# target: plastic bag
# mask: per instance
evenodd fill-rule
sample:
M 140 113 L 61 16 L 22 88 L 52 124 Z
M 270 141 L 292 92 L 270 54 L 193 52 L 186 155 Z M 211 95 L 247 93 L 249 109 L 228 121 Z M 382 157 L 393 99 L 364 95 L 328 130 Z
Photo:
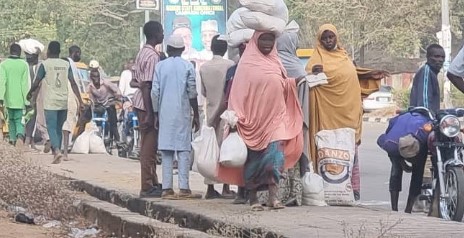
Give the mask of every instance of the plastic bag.
M 247 148 L 245 143 L 240 137 L 237 132 L 231 132 L 223 142 L 221 146 L 220 151 L 219 161 L 223 166 L 228 167 L 241 167 L 245 164 L 247 157 Z
M 287 22 L 277 17 L 272 16 L 261 12 L 242 12 L 240 15 L 241 18 L 246 27 L 257 31 L 270 32 L 277 33 L 275 34 L 280 34 L 285 30 Z
M 276 17 L 281 19 L 287 23 L 289 18 L 289 12 L 284 0 L 239 0 L 240 4 L 244 7 L 252 11 L 260 12 L 268 15 Z
M 214 128 L 206 126 L 206 123 L 204 123 L 202 128 L 201 133 L 191 144 L 194 152 L 194 161 L 196 161 L 197 170 L 202 176 L 210 180 L 216 180 L 219 154 L 219 149 Z
M 310 167 L 309 171 L 305 173 L 302 180 L 303 184 L 303 198 L 302 203 L 306 206 L 327 206 L 325 201 L 324 188 L 324 181 L 322 177 L 314 172 L 313 165 L 311 161 L 309 167 Z
M 219 162 L 226 167 L 241 167 L 245 164 L 247 157 L 247 148 L 245 143 L 242 139 L 237 132 L 231 132 L 222 143 L 220 150 Z M 227 110 L 221 115 L 221 119 L 225 120 L 227 124 L 230 128 L 235 128 L 238 121 L 238 116 L 237 118 L 235 111 Z
M 104 142 L 104 140 L 93 132 L 93 133 L 90 134 L 89 139 L 89 152 L 92 154 L 107 154 L 107 151 Z

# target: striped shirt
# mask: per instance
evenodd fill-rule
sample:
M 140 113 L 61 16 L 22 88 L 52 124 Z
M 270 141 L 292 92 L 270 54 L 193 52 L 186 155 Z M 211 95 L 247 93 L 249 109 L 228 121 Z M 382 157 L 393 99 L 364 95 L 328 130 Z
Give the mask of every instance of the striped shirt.
M 153 46 L 145 44 L 136 57 L 134 69 L 135 71 L 135 78 L 138 83 L 145 82 L 151 82 L 153 81 L 155 66 L 160 60 L 159 54 Z M 145 107 L 143 99 L 141 90 L 138 88 L 134 95 L 133 100 L 133 106 L 139 110 L 146 111 L 146 107 Z

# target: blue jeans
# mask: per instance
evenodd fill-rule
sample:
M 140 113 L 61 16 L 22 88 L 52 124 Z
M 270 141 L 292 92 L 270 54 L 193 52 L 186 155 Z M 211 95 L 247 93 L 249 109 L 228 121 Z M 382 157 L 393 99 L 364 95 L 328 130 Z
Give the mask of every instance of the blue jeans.
M 67 110 L 44 110 L 45 115 L 45 119 L 49 136 L 51 144 L 53 150 L 58 150 L 61 148 L 62 140 L 62 131 L 63 125 L 67 118 Z
M 190 151 L 168 151 L 164 150 L 161 151 L 162 161 L 162 186 L 163 190 L 168 189 L 173 189 L 173 163 L 175 154 L 177 153 L 178 161 L 178 177 L 179 189 L 189 189 L 189 181 L 190 159 Z

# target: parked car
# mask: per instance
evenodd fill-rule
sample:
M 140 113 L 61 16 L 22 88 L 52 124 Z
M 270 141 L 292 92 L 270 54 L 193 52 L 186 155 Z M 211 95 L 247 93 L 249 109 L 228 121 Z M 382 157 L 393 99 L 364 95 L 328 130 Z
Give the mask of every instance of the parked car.
M 381 109 L 390 107 L 395 106 L 395 103 L 393 98 L 392 89 L 390 86 L 381 86 L 378 92 L 373 93 L 363 100 L 363 108 L 365 112 L 368 112 Z

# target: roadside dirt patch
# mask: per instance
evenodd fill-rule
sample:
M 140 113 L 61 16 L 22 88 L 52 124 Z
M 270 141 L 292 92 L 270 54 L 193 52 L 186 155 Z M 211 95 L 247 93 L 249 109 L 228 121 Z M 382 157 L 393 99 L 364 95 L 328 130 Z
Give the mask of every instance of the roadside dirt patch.
M 11 217 L 9 217 L 7 211 L 0 210 L 0 233 L 2 238 L 19 238 L 17 237 L 26 238 L 51 238 L 66 237 L 66 233 L 64 231 L 57 229 L 48 229 L 41 226 L 16 223 L 14 221 Z

